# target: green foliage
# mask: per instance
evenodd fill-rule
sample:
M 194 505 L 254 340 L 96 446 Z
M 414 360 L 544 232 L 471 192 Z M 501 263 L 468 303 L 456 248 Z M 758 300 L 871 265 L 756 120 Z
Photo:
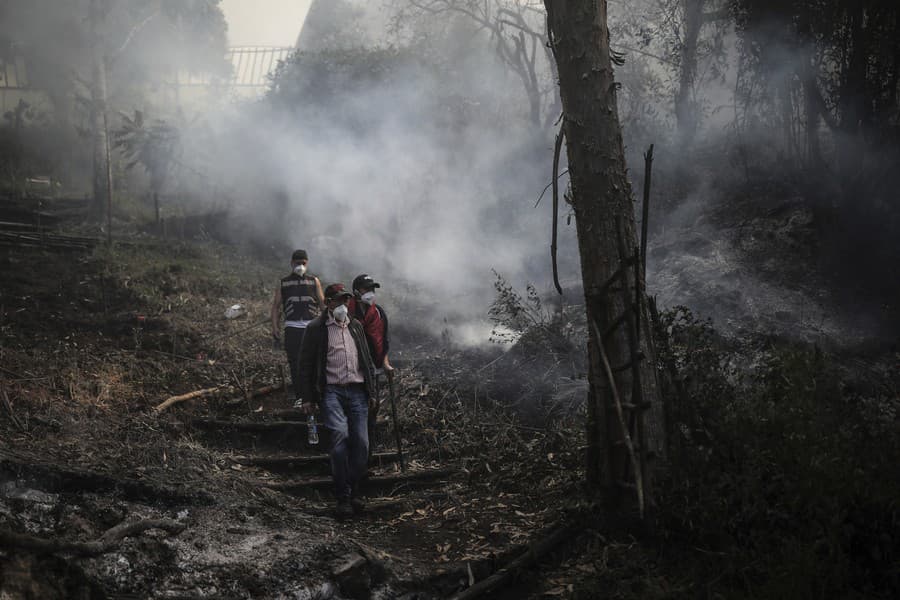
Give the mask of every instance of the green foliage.
M 153 247 L 152 254 L 140 246 L 115 246 L 111 249 L 98 249 L 96 258 L 104 265 L 104 276 L 117 287 L 127 290 L 148 313 L 167 312 L 181 305 L 211 298 L 231 298 L 237 295 L 268 299 L 270 294 L 269 283 L 277 278 L 276 272 L 266 272 L 264 277 L 258 273 L 244 270 L 249 261 L 237 249 L 211 244 L 206 246 L 172 243 Z
M 491 341 L 499 343 L 512 343 L 533 327 L 544 327 L 551 317 L 544 309 L 541 301 L 533 285 L 529 283 L 526 288 L 526 301 L 496 270 L 492 270 L 495 276 L 494 285 L 497 295 L 488 312 L 490 320 L 494 323 L 495 327 L 491 334 Z
M 498 271 L 493 271 L 495 278 L 494 285 L 497 296 L 488 311 L 488 317 L 494 326 L 491 333 L 490 341 L 501 344 L 515 344 L 528 353 L 546 353 L 553 356 L 573 354 L 576 348 L 576 339 L 577 327 L 566 308 L 552 312 L 545 305 L 533 284 L 527 284 L 524 299 Z
M 493 343 L 512 346 L 498 363 L 495 372 L 479 374 L 480 385 L 489 396 L 516 410 L 520 417 L 543 424 L 549 418 L 571 418 L 583 409 L 587 389 L 586 378 L 586 332 L 583 307 L 561 304 L 555 312 L 547 308 L 547 303 L 532 284 L 527 285 L 524 297 L 498 273 L 494 271 L 496 296 L 488 312 L 488 318 L 493 324 L 490 339 Z
M 455 48 L 457 55 L 451 55 L 432 41 L 418 40 L 407 45 L 379 47 L 331 47 L 299 51 L 281 63 L 273 76 L 267 102 L 278 108 L 302 115 L 319 126 L 342 126 L 350 128 L 355 136 L 394 120 L 406 123 L 415 123 L 417 127 L 457 133 L 466 126 L 476 125 L 496 129 L 522 123 L 521 95 L 508 91 L 501 80 L 485 86 L 483 56 L 479 47 Z
M 413 52 L 391 47 L 387 48 L 348 48 L 328 49 L 312 52 L 298 51 L 279 65 L 273 77 L 273 87 L 269 94 L 270 100 L 283 105 L 295 105 L 299 101 L 306 103 L 331 102 L 348 94 L 359 93 L 376 86 L 388 86 L 392 83 L 399 83 L 404 68 L 412 69 L 419 65 Z
M 121 113 L 122 125 L 114 134 L 114 146 L 120 149 L 126 161 L 126 169 L 130 170 L 139 165 L 145 169 L 149 176 L 151 188 L 155 191 L 159 191 L 165 182 L 181 149 L 180 131 L 164 120 L 155 120 L 149 124 L 145 123 L 142 111 L 135 110 L 133 118 Z
M 3 115 L 5 122 L 0 128 L 0 189 L 11 192 L 15 196 L 23 196 L 28 190 L 28 178 L 38 176 L 47 177 L 55 181 L 60 175 L 65 152 L 60 143 L 63 136 L 47 124 L 46 115 L 20 98 L 17 105 Z
M 672 542 L 707 553 L 696 577 L 713 577 L 723 589 L 738 589 L 749 596 L 809 598 L 896 594 L 900 589 L 896 562 L 900 554 L 900 480 L 896 466 L 900 460 L 900 430 L 897 426 L 897 386 L 887 373 L 865 394 L 852 391 L 857 375 L 843 368 L 837 359 L 814 347 L 774 342 L 762 349 L 729 347 L 715 335 L 709 323 L 697 319 L 683 307 L 662 315 L 671 352 L 666 358 L 675 361 L 691 403 L 672 402 L 670 411 L 671 469 L 661 506 L 663 529 Z

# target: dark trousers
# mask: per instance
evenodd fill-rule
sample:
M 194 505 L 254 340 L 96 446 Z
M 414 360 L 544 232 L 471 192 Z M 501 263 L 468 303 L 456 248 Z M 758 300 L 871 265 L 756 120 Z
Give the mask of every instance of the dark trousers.
M 299 359 L 300 351 L 306 328 L 288 327 L 284 331 L 284 348 L 286 352 L 290 370 L 291 380 L 295 398 L 300 398 L 301 389 L 299 367 Z
M 358 493 L 358 486 L 366 475 L 369 450 L 369 442 L 367 426 L 368 414 L 368 399 L 364 384 L 352 384 L 345 386 L 328 384 L 322 397 L 321 408 L 323 426 L 329 430 L 331 443 L 330 456 L 335 493 L 338 500 L 348 499 Z

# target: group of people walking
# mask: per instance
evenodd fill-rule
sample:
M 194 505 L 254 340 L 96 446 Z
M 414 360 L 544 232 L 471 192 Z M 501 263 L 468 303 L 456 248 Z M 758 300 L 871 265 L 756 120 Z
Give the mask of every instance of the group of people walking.
M 291 274 L 281 279 L 276 288 L 271 309 L 272 336 L 282 340 L 282 318 L 284 347 L 290 367 L 295 407 L 305 414 L 319 414 L 319 420 L 329 433 L 330 443 L 329 452 L 336 499 L 336 517 L 346 518 L 365 509 L 360 487 L 367 471 L 369 451 L 369 421 L 378 409 L 378 385 L 381 375 L 392 381 L 394 372 L 388 357 L 389 349 L 388 318 L 383 308 L 376 303 L 375 290 L 381 287 L 369 274 L 361 274 L 353 280 L 351 292 L 341 283 L 332 283 L 323 289 L 320 280 L 308 271 L 309 258 L 306 250 L 295 250 L 291 258 Z

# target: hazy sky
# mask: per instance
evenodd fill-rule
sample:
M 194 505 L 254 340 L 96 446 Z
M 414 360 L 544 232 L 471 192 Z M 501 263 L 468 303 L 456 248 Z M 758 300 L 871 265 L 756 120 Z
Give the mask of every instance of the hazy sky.
M 222 0 L 221 6 L 228 24 L 229 46 L 263 45 L 268 46 L 293 46 L 296 42 L 303 21 L 313 0 Z

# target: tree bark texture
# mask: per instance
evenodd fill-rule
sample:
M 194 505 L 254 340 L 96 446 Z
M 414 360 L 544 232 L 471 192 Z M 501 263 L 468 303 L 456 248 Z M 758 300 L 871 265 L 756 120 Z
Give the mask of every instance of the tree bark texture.
M 631 467 L 623 433 L 614 412 L 615 405 L 599 348 L 599 332 L 603 332 L 627 310 L 633 310 L 635 298 L 635 270 L 629 267 L 612 291 L 603 287 L 619 266 L 617 222 L 621 227 L 626 253 L 632 253 L 637 247 L 632 193 L 627 176 L 609 44 L 606 2 L 586 0 L 545 0 L 553 48 L 558 68 L 573 206 L 575 216 L 587 313 L 589 337 L 588 460 L 587 469 L 588 481 L 595 491 L 605 491 L 613 506 L 624 510 L 636 504 L 635 492 L 617 484 L 630 479 Z M 652 349 L 644 333 L 639 346 L 644 356 L 639 369 L 644 401 L 651 405 L 644 413 L 644 433 L 641 451 L 650 459 L 644 474 L 644 492 L 652 506 L 652 468 L 664 455 L 664 432 L 663 409 L 659 397 Z M 605 340 L 605 352 L 613 367 L 628 363 L 632 358 L 626 329 L 624 324 Z M 622 402 L 634 405 L 631 369 L 619 369 L 616 378 Z M 649 332 L 646 302 L 641 301 L 641 331 Z M 633 411 L 629 417 L 633 427 L 635 415 Z

